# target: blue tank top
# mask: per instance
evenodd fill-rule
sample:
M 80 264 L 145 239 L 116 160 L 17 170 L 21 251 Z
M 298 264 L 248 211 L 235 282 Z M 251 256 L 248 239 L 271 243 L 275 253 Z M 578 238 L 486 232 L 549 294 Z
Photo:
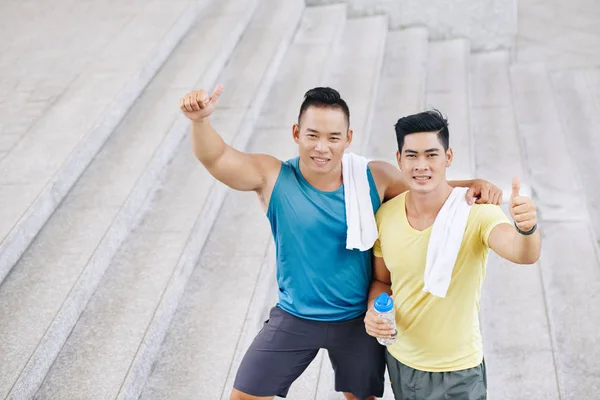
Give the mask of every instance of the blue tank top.
M 278 306 L 288 312 L 301 318 L 324 321 L 342 321 L 358 317 L 367 310 L 368 291 L 372 276 L 372 251 L 346 250 L 346 217 L 343 185 L 333 192 L 320 191 L 309 184 L 302 175 L 299 168 L 299 157 L 282 163 L 281 170 L 273 190 L 267 212 L 276 247 L 277 267 L 277 279 L 279 290 Z M 380 207 L 380 198 L 371 172 L 368 168 L 367 173 L 370 186 L 370 195 L 374 211 Z

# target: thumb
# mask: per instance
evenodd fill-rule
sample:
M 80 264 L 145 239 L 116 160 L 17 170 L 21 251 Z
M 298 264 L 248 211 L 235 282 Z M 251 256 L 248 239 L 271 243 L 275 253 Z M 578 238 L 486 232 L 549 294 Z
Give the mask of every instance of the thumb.
M 215 89 L 211 97 L 210 102 L 214 105 L 212 106 L 216 106 L 221 94 L 223 90 L 223 87 L 220 83 Z
M 519 178 L 515 176 L 512 181 L 512 187 L 511 200 L 518 196 L 519 196 L 520 186 L 520 182 Z

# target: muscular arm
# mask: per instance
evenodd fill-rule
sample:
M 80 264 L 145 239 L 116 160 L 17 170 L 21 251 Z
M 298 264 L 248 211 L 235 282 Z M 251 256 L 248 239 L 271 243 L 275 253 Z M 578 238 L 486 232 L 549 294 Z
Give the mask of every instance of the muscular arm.
M 224 142 L 222 138 L 213 128 L 207 118 L 191 122 L 191 136 L 193 152 L 197 158 L 207 169 L 211 175 L 233 189 L 243 191 L 262 191 L 270 177 L 277 174 L 281 165 L 280 161 L 271 156 L 262 154 L 249 154 L 238 151 Z
M 541 252 L 541 238 L 539 230 L 528 236 L 518 233 L 513 225 L 502 223 L 493 228 L 488 239 L 489 247 L 501 257 L 514 263 L 521 264 L 533 264 L 538 260 Z
M 281 162 L 273 157 L 267 155 L 243 153 L 226 144 L 222 138 L 211 125 L 208 119 L 215 109 L 222 91 L 223 87 L 219 84 L 210 98 L 204 90 L 192 91 L 180 99 L 180 109 L 191 122 L 191 138 L 193 152 L 198 159 L 207 169 L 211 175 L 231 188 L 242 191 L 255 191 L 262 195 L 263 203 L 268 202 L 263 192 L 273 182 L 281 167 Z

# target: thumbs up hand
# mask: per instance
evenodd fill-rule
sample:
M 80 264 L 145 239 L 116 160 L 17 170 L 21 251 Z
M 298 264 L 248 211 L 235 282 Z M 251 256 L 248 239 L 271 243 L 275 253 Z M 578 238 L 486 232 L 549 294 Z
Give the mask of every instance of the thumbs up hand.
M 199 90 L 190 92 L 180 99 L 180 109 L 186 117 L 193 121 L 199 121 L 211 115 L 216 106 L 223 89 L 222 85 L 218 85 L 210 98 L 204 90 Z
M 530 197 L 519 195 L 520 187 L 520 182 L 518 177 L 514 177 L 512 184 L 512 191 L 509 205 L 510 209 L 510 213 L 518 229 L 524 232 L 528 232 L 532 230 L 537 223 L 537 216 L 536 207 Z

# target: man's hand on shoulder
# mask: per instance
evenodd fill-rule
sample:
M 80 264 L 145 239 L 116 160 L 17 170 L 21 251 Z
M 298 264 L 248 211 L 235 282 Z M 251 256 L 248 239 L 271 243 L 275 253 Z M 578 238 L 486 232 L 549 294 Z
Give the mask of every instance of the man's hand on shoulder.
M 503 193 L 501 189 L 495 185 L 483 179 L 473 179 L 470 185 L 467 185 L 468 189 L 466 197 L 469 204 L 477 203 L 478 204 L 489 204 L 500 205 L 503 197 Z

